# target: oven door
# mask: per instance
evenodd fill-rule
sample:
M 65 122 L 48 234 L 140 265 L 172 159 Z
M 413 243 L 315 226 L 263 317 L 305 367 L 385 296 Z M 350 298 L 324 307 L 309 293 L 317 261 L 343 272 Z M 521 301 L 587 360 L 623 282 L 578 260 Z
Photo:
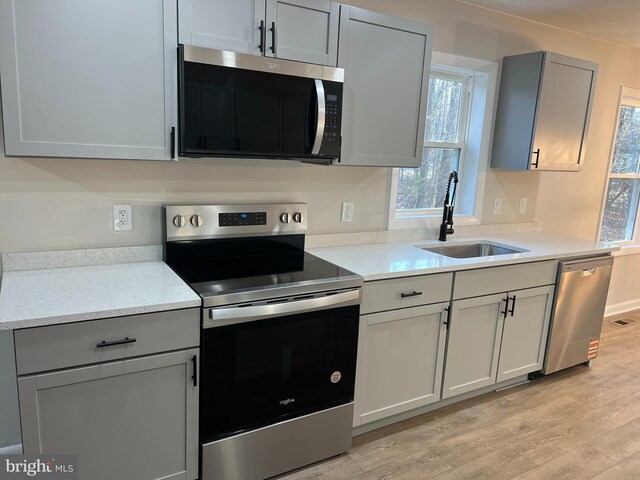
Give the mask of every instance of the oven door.
M 358 289 L 329 295 L 247 307 L 227 307 L 205 310 L 202 348 L 201 401 L 201 441 L 206 443 L 271 424 L 353 401 L 356 363 L 360 293 Z

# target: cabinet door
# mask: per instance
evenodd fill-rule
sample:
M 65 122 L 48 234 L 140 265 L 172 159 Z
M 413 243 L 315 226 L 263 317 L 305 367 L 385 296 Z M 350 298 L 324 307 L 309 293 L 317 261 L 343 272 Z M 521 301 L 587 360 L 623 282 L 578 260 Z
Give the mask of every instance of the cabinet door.
M 267 42 L 266 55 L 284 59 L 332 66 L 336 66 L 337 60 L 338 29 L 339 17 L 339 5 L 328 0 L 267 0 L 266 4 Z
M 261 41 L 260 27 L 265 28 L 265 0 L 179 0 L 179 40 L 182 44 L 233 51 L 247 54 L 264 55 L 264 47 Z
M 499 95 L 495 118 L 491 163 L 491 167 L 521 170 L 533 169 L 544 170 L 579 170 L 584 158 L 584 149 L 595 88 L 597 65 L 590 62 L 547 52 L 532 52 L 503 58 Z
M 440 400 L 441 378 L 446 332 L 444 321 L 446 303 L 432 305 L 361 316 L 362 325 L 359 349 L 356 396 L 356 424 L 363 424 L 432 403 Z
M 551 311 L 554 289 L 553 285 L 519 291 L 510 292 L 509 312 L 504 322 L 500 358 L 497 378 L 498 382 L 542 369 L 543 364 Z
M 444 375 L 443 390 L 443 399 L 494 384 L 496 379 L 503 323 L 506 294 L 497 294 L 452 302 Z
M 542 83 L 538 103 L 534 142 L 533 147 L 534 155 L 532 168 L 543 170 L 579 170 L 584 156 L 584 144 L 587 134 L 591 107 L 595 86 L 596 68 L 592 63 L 546 52 L 543 70 Z
M 78 454 L 81 478 L 95 480 L 135 480 L 178 479 L 191 480 L 197 478 L 198 432 L 198 387 L 193 385 L 194 367 L 199 351 L 195 349 L 20 378 L 18 378 L 24 454 Z
M 345 69 L 342 124 L 343 136 L 340 164 L 400 167 L 420 167 L 422 157 L 431 55 L 432 30 L 430 26 L 378 14 L 353 7 L 341 6 L 338 66 Z
M 175 124 L 176 112 L 177 66 L 176 61 L 177 29 L 176 0 L 152 0 L 141 2 L 126 0 L 67 0 L 63 2 L 32 0 L 0 0 L 0 65 L 6 155 L 148 159 L 161 160 L 171 158 L 171 129 Z

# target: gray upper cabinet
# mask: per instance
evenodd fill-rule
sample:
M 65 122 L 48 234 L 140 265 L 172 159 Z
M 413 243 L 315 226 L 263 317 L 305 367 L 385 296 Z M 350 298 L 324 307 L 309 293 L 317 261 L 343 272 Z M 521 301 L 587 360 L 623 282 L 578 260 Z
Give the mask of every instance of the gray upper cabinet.
M 338 54 L 338 66 L 345 69 L 342 128 L 343 143 L 340 163 L 346 165 L 402 167 L 420 167 L 422 156 L 432 45 L 432 30 L 430 26 L 410 21 L 387 16 L 348 6 L 341 6 Z
M 337 61 L 338 24 L 339 20 L 339 5 L 327 0 L 179 0 L 179 39 L 182 44 L 233 51 L 247 54 L 260 55 L 310 63 L 335 66 Z
M 597 74 L 597 65 L 590 62 L 547 52 L 536 52 L 503 58 L 502 70 L 493 141 L 491 167 L 496 168 L 523 170 L 530 169 L 572 171 L 580 170 L 583 161 Z
M 260 26 L 265 27 L 265 0 L 179 0 L 179 40 L 181 44 L 232 51 L 247 54 L 264 55 L 264 48 L 261 44 Z
M 177 0 L 151 0 L 140 2 L 125 0 L 67 0 L 63 2 L 32 0 L 0 0 L 0 70 L 6 155 L 26 156 L 83 157 L 164 160 L 171 158 L 171 128 L 175 126 L 177 70 L 176 57 L 177 33 Z
M 267 28 L 266 55 L 278 58 L 331 66 L 335 66 L 337 62 L 338 28 L 339 22 L 339 5 L 328 0 L 267 0 L 266 22 Z

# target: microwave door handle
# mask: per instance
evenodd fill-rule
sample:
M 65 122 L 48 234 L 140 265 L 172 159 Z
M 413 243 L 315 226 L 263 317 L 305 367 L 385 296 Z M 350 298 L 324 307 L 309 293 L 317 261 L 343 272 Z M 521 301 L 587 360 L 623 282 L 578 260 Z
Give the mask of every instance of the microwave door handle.
M 316 135 L 311 154 L 315 155 L 319 154 L 322 143 L 325 128 L 326 110 L 325 95 L 324 86 L 322 80 L 314 79 L 317 97 L 317 116 Z

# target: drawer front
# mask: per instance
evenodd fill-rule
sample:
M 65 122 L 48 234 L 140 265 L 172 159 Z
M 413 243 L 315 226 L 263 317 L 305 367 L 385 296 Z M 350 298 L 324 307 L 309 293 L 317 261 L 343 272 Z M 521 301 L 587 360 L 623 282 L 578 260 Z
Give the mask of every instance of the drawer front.
M 452 273 L 417 276 L 369 282 L 365 282 L 363 289 L 361 314 L 366 314 L 376 312 L 449 301 L 451 293 L 451 288 L 453 277 Z
M 556 260 L 487 268 L 457 272 L 455 277 L 453 299 L 459 299 L 487 295 L 540 286 L 554 284 L 556 279 L 557 264 Z
M 33 373 L 150 354 L 199 346 L 200 308 L 187 309 L 64 324 L 18 330 L 14 331 L 17 369 L 18 375 Z

